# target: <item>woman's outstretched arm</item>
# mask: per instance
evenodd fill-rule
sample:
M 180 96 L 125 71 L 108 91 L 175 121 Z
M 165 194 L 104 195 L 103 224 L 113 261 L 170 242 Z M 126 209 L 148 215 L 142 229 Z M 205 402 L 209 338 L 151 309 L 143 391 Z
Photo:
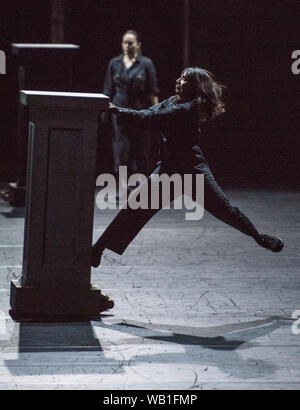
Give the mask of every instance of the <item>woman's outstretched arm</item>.
M 110 111 L 118 115 L 118 124 L 122 126 L 130 126 L 144 129 L 157 130 L 164 130 L 176 126 L 177 122 L 185 121 L 195 106 L 193 102 L 178 104 L 165 108 L 160 108 L 160 103 L 158 106 L 150 107 L 149 109 L 139 110 L 134 110 L 111 105 Z

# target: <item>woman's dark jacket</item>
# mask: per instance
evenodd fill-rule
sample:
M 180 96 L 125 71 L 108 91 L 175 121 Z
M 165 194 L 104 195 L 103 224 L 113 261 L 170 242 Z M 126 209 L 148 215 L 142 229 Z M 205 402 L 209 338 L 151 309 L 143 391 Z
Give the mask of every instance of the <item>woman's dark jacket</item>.
M 119 108 L 118 114 L 118 124 L 124 126 L 131 126 L 149 130 L 160 133 L 161 139 L 161 160 L 176 172 L 187 171 L 194 172 L 201 171 L 204 164 L 208 165 L 200 148 L 200 137 L 201 131 L 199 127 L 198 110 L 194 102 L 180 103 L 177 96 L 173 96 L 147 109 L 137 111 L 125 108 Z

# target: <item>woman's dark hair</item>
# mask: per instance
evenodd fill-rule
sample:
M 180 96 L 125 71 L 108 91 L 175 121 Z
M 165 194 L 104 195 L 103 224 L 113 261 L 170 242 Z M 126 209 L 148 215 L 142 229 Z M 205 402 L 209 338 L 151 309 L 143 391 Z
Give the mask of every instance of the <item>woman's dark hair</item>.
M 204 69 L 197 67 L 187 67 L 182 73 L 187 79 L 190 82 L 194 85 L 195 94 L 194 95 L 195 102 L 198 107 L 199 113 L 199 117 L 200 121 L 208 121 L 213 119 L 219 115 L 225 112 L 225 105 L 221 99 L 222 93 L 224 86 L 215 81 L 213 75 L 208 71 Z
M 126 34 L 130 34 L 135 36 L 137 42 L 141 42 L 140 36 L 138 32 L 134 30 L 128 30 L 123 34 L 123 38 Z

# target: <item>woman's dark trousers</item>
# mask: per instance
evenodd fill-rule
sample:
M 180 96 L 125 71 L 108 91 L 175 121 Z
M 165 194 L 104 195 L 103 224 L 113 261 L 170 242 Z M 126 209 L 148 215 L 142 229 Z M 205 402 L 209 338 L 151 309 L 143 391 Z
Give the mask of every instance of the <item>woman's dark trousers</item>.
M 255 239 L 260 235 L 249 219 L 236 207 L 232 205 L 217 183 L 207 165 L 203 165 L 198 173 L 203 173 L 204 177 L 204 208 L 218 219 Z M 127 247 L 144 226 L 161 208 L 157 209 L 132 209 L 128 206 L 127 209 L 121 209 L 120 211 L 96 243 L 101 243 L 104 247 L 122 255 Z M 151 175 L 165 173 L 171 175 L 170 171 L 161 165 Z M 171 190 L 170 203 L 174 198 L 173 194 Z M 151 176 L 146 181 L 150 187 Z M 195 199 L 193 192 L 193 201 Z

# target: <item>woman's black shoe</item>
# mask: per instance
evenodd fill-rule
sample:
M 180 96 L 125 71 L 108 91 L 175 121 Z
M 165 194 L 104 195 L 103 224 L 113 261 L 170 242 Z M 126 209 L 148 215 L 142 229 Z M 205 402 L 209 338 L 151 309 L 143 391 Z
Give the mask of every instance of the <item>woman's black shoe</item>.
M 275 237 L 265 234 L 260 234 L 258 239 L 256 239 L 256 242 L 261 246 L 273 252 L 279 252 L 283 249 L 284 243 L 280 238 Z

